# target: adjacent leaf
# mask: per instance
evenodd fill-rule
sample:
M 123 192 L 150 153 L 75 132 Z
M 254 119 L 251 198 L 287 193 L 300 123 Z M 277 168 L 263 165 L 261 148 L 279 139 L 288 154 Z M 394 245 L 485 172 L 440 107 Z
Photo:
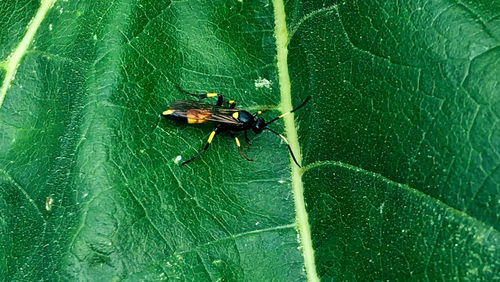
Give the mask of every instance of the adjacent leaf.
M 499 125 L 500 97 L 499 1 L 452 3 L 445 1 L 388 1 L 351 1 L 339 4 L 304 1 L 290 1 L 287 7 L 292 29 L 289 57 L 293 93 L 313 93 L 315 111 L 300 119 L 299 132 L 306 162 L 311 163 L 304 171 L 305 195 L 310 218 L 319 276 L 327 280 L 385 280 L 389 279 L 448 280 L 458 277 L 490 281 L 499 279 L 499 231 L 500 129 Z

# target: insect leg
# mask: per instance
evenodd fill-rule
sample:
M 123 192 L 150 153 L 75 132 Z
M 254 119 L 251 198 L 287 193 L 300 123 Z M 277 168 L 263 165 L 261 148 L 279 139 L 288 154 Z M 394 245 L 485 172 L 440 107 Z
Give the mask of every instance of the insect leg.
M 198 98 L 201 99 L 209 98 L 214 97 L 218 97 L 223 96 L 217 93 L 211 93 L 201 94 L 191 93 L 181 88 L 180 86 L 176 85 L 174 86 L 181 92 L 185 94 L 193 96 Z M 221 99 L 220 97 L 219 99 Z M 222 99 L 223 101 L 223 98 Z
M 224 101 L 224 97 L 222 95 L 218 95 L 218 99 L 216 105 L 218 106 L 222 106 L 222 105 Z
M 256 115 L 259 115 L 263 113 L 263 112 L 269 110 L 267 109 L 262 109 L 264 110 L 260 110 L 253 114 L 252 116 L 255 118 L 258 116 Z
M 238 148 L 239 152 L 242 156 L 242 157 L 248 161 L 253 161 L 253 159 L 251 159 L 247 157 L 246 157 L 241 148 L 241 145 L 239 140 L 231 131 L 230 134 L 235 140 L 235 142 Z
M 224 104 L 224 99 L 223 95 L 219 94 L 218 95 L 218 100 L 216 104 L 218 106 L 222 106 L 223 102 Z M 231 109 L 235 108 L 236 104 L 234 101 L 235 100 L 230 100 L 228 101 L 225 102 L 229 105 L 230 110 Z
M 181 166 L 185 165 L 190 162 L 199 157 L 202 153 L 206 151 L 211 143 L 216 134 L 220 131 L 220 125 L 218 125 L 211 133 L 208 138 L 207 142 L 202 150 L 200 151 L 195 155 L 189 159 L 181 163 Z
M 252 143 L 248 136 L 247 131 L 244 131 L 245 139 L 246 143 L 250 146 L 252 145 Z
M 216 105 L 221 107 L 224 102 L 224 96 L 220 94 L 216 93 L 211 93 L 201 94 L 191 93 L 181 88 L 180 86 L 176 85 L 174 86 L 181 92 L 185 94 L 193 96 L 199 98 L 197 99 L 202 99 L 216 97 L 218 98 Z M 226 101 L 226 102 L 229 106 L 230 109 L 235 108 L 236 104 L 233 99 L 229 101 Z
M 291 148 L 287 139 L 281 134 L 267 127 L 265 127 L 265 129 L 279 136 L 284 141 L 288 148 L 293 160 L 300 169 L 301 165 L 298 162 Z

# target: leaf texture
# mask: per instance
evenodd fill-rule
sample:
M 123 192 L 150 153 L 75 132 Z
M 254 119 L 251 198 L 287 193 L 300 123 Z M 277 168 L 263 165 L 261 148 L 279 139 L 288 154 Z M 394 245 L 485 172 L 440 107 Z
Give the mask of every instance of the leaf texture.
M 395 1 L 240 1 L 21 1 L 7 0 L 0 3 L 0 74 L 0 279 L 16 281 L 45 280 L 183 280 L 212 281 L 395 280 L 497 280 L 499 271 L 500 95 L 499 2 Z M 190 126 L 165 120 L 160 115 L 172 101 L 192 99 L 175 89 L 175 84 L 195 93 L 218 92 L 253 113 L 264 108 L 267 121 L 311 96 L 311 101 L 293 116 L 272 124 L 273 130 L 285 132 L 304 168 L 295 167 L 282 140 L 271 134 L 250 135 L 253 145 L 242 149 L 254 162 L 244 161 L 229 134 L 220 134 L 200 158 L 181 168 L 177 158 L 188 159 L 203 147 L 213 125 Z

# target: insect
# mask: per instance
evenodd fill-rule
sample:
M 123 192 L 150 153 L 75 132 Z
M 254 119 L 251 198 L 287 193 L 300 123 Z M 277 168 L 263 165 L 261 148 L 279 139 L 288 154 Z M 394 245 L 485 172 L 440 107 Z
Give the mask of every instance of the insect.
M 243 131 L 245 135 L 245 140 L 250 146 L 251 144 L 247 134 L 247 130 L 252 130 L 255 134 L 259 134 L 266 130 L 279 136 L 287 145 L 290 153 L 295 163 L 300 167 L 286 138 L 281 134 L 269 128 L 268 125 L 299 109 L 304 106 L 310 97 L 308 97 L 298 106 L 291 111 L 274 118 L 267 123 L 262 117 L 257 117 L 262 111 L 252 114 L 244 110 L 236 109 L 236 104 L 233 100 L 225 101 L 223 95 L 216 93 L 197 94 L 188 92 L 176 85 L 176 88 L 181 92 L 201 99 L 217 97 L 217 102 L 215 105 L 198 101 L 181 100 L 172 102 L 169 107 L 169 109 L 162 112 L 162 116 L 168 119 L 189 124 L 199 124 L 207 122 L 211 122 L 216 124 L 215 129 L 211 132 L 205 145 L 199 152 L 189 159 L 181 163 L 181 166 L 191 162 L 197 158 L 208 149 L 215 136 L 222 132 L 228 132 L 234 140 L 241 156 L 248 161 L 253 161 L 243 153 L 239 139 L 234 133 Z

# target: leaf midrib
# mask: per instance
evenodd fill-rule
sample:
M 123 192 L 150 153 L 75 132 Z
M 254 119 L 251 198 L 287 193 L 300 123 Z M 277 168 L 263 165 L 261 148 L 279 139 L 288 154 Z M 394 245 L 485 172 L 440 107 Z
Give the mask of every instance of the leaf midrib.
M 290 157 L 292 184 L 292 188 L 296 213 L 297 226 L 300 237 L 300 241 L 304 258 L 305 269 L 308 281 L 319 281 L 316 270 L 314 252 L 311 236 L 310 226 L 307 213 L 305 206 L 303 183 L 300 168 L 294 163 Z M 277 65 L 279 80 L 281 100 L 280 104 L 282 113 L 290 112 L 292 109 L 291 89 L 287 58 L 288 52 L 288 40 L 289 38 L 286 23 L 286 16 L 283 0 L 273 0 L 274 13 L 275 19 L 275 32 L 277 55 Z M 294 114 L 292 113 L 283 118 L 287 138 L 290 146 L 296 157 L 299 164 L 302 160 L 297 133 L 297 128 L 294 119 Z

